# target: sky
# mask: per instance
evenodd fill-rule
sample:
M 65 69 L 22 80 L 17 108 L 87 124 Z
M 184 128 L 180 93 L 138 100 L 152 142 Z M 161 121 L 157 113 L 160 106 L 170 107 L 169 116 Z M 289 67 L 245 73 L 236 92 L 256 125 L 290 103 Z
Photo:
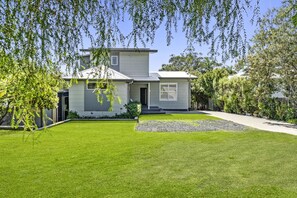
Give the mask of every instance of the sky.
M 156 39 L 153 45 L 148 45 L 148 48 L 157 49 L 159 53 L 151 54 L 150 59 L 150 71 L 156 71 L 160 69 L 162 64 L 167 64 L 171 54 L 178 55 L 183 52 L 187 47 L 187 42 L 185 38 L 184 34 L 181 30 L 181 27 L 179 27 L 178 32 L 173 35 L 173 39 L 170 45 L 171 46 L 167 46 L 164 29 L 157 31 Z M 281 6 L 281 0 L 260 0 L 260 11 L 261 15 L 266 13 L 269 9 L 276 8 Z M 256 28 L 256 24 L 251 24 L 247 18 L 245 25 L 247 33 L 248 40 L 251 39 L 255 32 Z M 194 49 L 198 52 L 202 52 L 206 56 L 209 51 L 209 46 L 205 45 L 201 46 L 196 45 Z M 228 64 L 234 64 L 234 61 L 230 60 L 225 63 Z M 251 19 L 251 16 L 246 17 Z M 221 57 L 216 57 L 219 59 Z
M 153 71 L 158 71 L 161 67 L 162 64 L 167 64 L 171 54 L 178 55 L 186 51 L 187 45 L 187 41 L 185 35 L 182 31 L 182 26 L 178 26 L 178 31 L 173 33 L 173 38 L 170 45 L 168 47 L 166 40 L 166 34 L 165 27 L 161 26 L 156 33 L 155 39 L 153 44 L 148 43 L 145 47 L 149 48 L 158 50 L 158 52 L 150 55 L 150 60 L 149 64 L 151 73 Z M 260 0 L 260 15 L 265 14 L 268 10 L 273 8 L 277 8 L 281 6 L 281 0 Z M 247 39 L 250 40 L 254 34 L 257 27 L 255 23 L 253 24 L 249 23 L 252 16 L 252 10 L 247 17 L 245 14 L 245 27 L 247 35 Z M 195 52 L 201 52 L 205 57 L 209 51 L 209 46 L 205 45 L 199 46 L 194 44 Z M 131 30 L 131 23 L 127 22 L 121 26 L 123 32 Z M 235 60 L 228 60 L 224 63 L 227 65 L 233 65 Z M 86 48 L 91 47 L 87 44 L 83 46 Z M 221 57 L 216 57 L 219 62 Z M 140 48 L 144 47 L 140 44 L 138 47 Z M 115 46 L 118 47 L 123 47 L 121 46 Z M 253 0 L 251 1 L 257 1 Z

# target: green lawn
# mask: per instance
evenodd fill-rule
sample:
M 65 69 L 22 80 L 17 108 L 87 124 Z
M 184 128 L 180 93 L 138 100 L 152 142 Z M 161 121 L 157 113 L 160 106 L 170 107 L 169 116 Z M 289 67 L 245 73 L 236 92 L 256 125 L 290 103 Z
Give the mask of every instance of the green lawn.
M 22 143 L 22 133 L 14 132 L 0 131 L 0 197 L 139 197 L 293 197 L 297 197 L 297 137 L 290 135 L 257 131 L 239 132 L 220 132 L 164 133 L 134 132 L 135 122 L 107 121 L 73 121 L 68 123 L 51 128 L 40 137 L 40 142 L 33 146 L 30 141 Z M 142 119 L 163 118 L 159 116 L 146 116 Z M 186 115 L 174 115 L 175 119 L 181 119 Z M 200 115 L 196 115 L 198 120 Z

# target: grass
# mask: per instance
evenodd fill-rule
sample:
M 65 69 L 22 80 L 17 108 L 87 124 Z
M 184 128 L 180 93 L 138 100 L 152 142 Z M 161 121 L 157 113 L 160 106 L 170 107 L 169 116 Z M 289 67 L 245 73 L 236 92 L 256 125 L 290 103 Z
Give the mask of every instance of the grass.
M 40 143 L 33 145 L 29 142 L 22 142 L 22 134 L 14 131 L 10 134 L 7 130 L 0 137 L 0 197 L 297 197 L 297 174 L 296 163 L 297 137 L 285 134 L 256 131 L 242 132 L 226 132 L 164 133 L 134 132 L 135 122 L 107 121 L 74 121 L 51 128 L 40 137 Z M 173 115 L 177 119 L 182 119 L 184 115 Z M 140 119 L 150 119 L 156 116 L 145 116 Z M 168 115 L 163 115 L 165 120 Z

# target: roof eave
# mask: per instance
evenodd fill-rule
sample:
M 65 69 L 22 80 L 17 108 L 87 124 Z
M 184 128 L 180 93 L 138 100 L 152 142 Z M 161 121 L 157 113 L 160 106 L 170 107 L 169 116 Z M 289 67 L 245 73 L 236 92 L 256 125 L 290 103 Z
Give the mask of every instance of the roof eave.
M 65 77 L 62 79 L 67 80 L 73 80 L 71 79 L 78 80 L 90 80 L 88 81 L 97 80 L 101 80 L 103 79 L 93 78 L 81 78 L 69 77 Z M 131 82 L 134 80 L 132 79 L 111 79 L 109 80 L 116 81 L 122 81 Z
M 199 77 L 158 77 L 161 79 L 196 79 Z

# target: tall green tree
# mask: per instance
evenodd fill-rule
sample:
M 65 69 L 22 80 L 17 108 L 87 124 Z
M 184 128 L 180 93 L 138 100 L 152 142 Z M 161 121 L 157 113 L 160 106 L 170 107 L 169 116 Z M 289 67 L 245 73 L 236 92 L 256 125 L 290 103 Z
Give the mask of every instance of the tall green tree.
M 201 53 L 194 52 L 190 52 L 188 53 L 182 53 L 179 55 L 171 55 L 170 59 L 168 64 L 163 64 L 160 70 L 161 71 L 178 71 L 197 72 L 204 73 L 208 71 L 210 71 L 217 67 L 221 67 L 223 63 L 218 63 L 218 62 L 209 57 L 203 57 Z
M 265 17 L 262 20 L 258 31 L 253 38 L 253 45 L 250 54 L 247 59 L 249 74 L 252 80 L 256 85 L 256 96 L 259 100 L 259 104 L 262 104 L 268 101 L 268 100 L 275 91 L 282 91 L 283 93 L 288 99 L 290 105 L 297 109 L 297 34 L 297 30 L 292 21 L 292 15 L 288 14 L 291 9 L 292 11 L 292 4 L 277 10 L 276 9 L 269 11 Z
M 6 55 L 0 53 L 0 62 L 8 67 L 1 70 L 0 91 L 0 121 L 1 123 L 8 113 L 12 114 L 11 124 L 18 127 L 20 123 L 24 124 L 26 130 L 31 131 L 37 127 L 35 121 L 36 115 L 44 118 L 43 114 L 44 109 L 52 109 L 57 107 L 58 100 L 57 93 L 64 86 L 64 82 L 61 79 L 61 74 L 59 71 L 49 70 L 31 62 L 27 62 L 23 61 L 15 62 L 12 57 L 4 56 Z
M 217 107 L 221 109 L 221 105 L 220 105 L 218 100 L 217 87 L 218 89 L 220 79 L 224 78 L 229 76 L 233 72 L 229 69 L 225 68 L 216 68 L 205 73 L 201 73 L 197 75 L 198 78 L 192 81 L 192 90 L 193 102 L 195 102 L 197 107 L 202 106 L 208 106 L 209 99 L 210 100 L 212 100 Z
M 242 77 L 234 77 L 230 78 L 224 77 L 226 78 L 221 78 L 216 88 L 217 97 L 218 101 L 220 101 L 223 106 L 224 111 L 227 112 L 240 114 L 244 114 L 248 113 L 253 114 L 257 109 L 258 111 L 257 104 L 255 101 L 254 94 L 254 85 L 251 80 L 247 77 L 246 77 L 240 76 Z

